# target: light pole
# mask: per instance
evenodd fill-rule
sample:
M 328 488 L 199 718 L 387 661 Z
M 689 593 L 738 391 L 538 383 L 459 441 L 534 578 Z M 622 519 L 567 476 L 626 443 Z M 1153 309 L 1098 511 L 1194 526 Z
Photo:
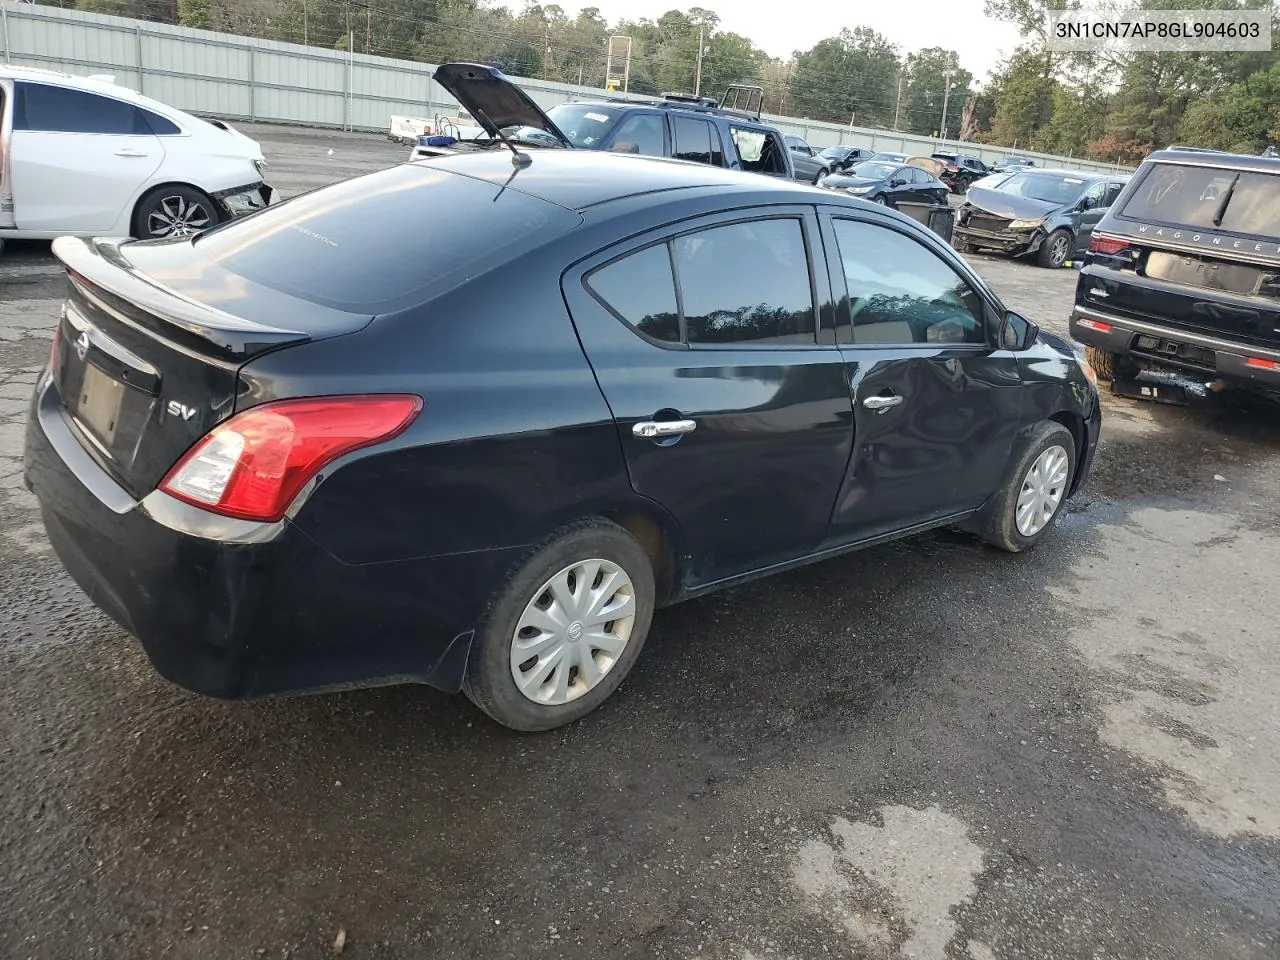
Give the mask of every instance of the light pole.
M 952 71 L 948 70 L 945 75 L 946 81 L 942 111 L 940 131 L 941 131 L 940 139 L 945 141 L 947 134 L 947 113 L 949 102 L 949 95 L 952 84 L 951 83 Z
M 700 28 L 699 32 L 698 47 L 696 65 L 694 91 L 695 98 L 700 95 L 700 90 L 703 59 L 704 53 L 710 48 L 704 44 L 704 29 Z

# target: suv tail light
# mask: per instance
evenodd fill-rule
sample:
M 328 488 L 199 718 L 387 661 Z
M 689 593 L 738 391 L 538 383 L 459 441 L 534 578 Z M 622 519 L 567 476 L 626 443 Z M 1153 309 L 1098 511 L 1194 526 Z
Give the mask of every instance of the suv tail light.
M 1130 245 L 1129 240 L 1103 235 L 1094 234 L 1090 240 L 1089 252 L 1111 255 L 1117 254 L 1127 249 Z
M 215 428 L 182 457 L 160 484 L 160 490 L 194 505 L 226 516 L 269 522 L 280 520 L 297 494 L 326 464 L 356 449 L 389 439 L 406 429 L 422 408 L 422 399 L 414 395 L 359 395 L 309 398 L 268 403 L 248 409 Z

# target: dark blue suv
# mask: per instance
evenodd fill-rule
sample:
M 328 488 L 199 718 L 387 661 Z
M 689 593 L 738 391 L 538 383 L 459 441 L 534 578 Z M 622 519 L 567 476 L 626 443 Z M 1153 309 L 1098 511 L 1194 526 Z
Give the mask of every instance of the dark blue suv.
M 559 104 L 545 111 L 496 67 L 461 62 L 438 66 L 433 78 L 473 117 L 486 135 L 469 140 L 445 136 L 421 136 L 411 155 L 413 159 L 503 148 L 503 137 L 514 146 L 598 150 L 686 160 L 789 179 L 794 177 L 793 163 L 782 132 L 759 119 L 763 93 L 760 87 L 730 86 L 723 100 L 667 92 L 657 101 L 606 99 Z

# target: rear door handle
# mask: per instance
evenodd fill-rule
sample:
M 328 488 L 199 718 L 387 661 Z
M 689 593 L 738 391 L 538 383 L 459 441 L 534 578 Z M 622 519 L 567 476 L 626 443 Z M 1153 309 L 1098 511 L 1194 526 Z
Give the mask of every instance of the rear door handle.
M 123 148 L 120 150 L 116 151 L 115 155 L 120 157 L 139 158 L 144 158 L 148 155 L 146 153 L 128 148 Z
M 696 422 L 688 419 L 669 421 L 644 421 L 635 423 L 632 430 L 634 437 L 646 439 L 653 439 L 690 433 L 696 429 Z
M 863 400 L 863 405 L 867 408 L 879 412 L 883 412 L 892 407 L 899 405 L 903 402 L 904 398 L 899 395 L 890 395 L 888 396 L 874 396 L 868 397 Z

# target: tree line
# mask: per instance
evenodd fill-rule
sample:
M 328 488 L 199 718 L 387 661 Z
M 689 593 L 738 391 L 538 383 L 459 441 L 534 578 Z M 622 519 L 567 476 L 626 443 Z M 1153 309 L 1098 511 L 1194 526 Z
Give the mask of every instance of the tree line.
M 1105 161 L 1136 162 L 1152 149 L 1175 142 L 1255 153 L 1280 138 L 1280 53 L 1139 53 L 1120 51 L 1061 54 L 1046 51 L 1045 12 L 1077 5 L 1077 0 L 986 0 L 986 16 L 1016 23 L 1024 41 L 983 83 L 960 67 L 957 52 L 936 47 L 906 52 L 867 26 L 847 28 L 786 59 L 771 58 L 747 37 L 720 29 L 717 13 L 701 7 L 670 11 L 655 19 L 623 19 L 611 25 L 591 6 L 571 17 L 561 6 L 528 1 L 518 10 L 477 0 L 51 0 L 82 9 L 269 39 L 434 63 L 463 60 L 491 63 L 512 75 L 605 87 L 607 38 L 620 35 L 631 39 L 630 92 L 653 95 L 674 90 L 720 96 L 731 83 L 761 86 L 766 113 L 954 138 Z M 1269 0 L 1117 0 L 1118 4 L 1154 9 L 1262 8 L 1275 10 Z

